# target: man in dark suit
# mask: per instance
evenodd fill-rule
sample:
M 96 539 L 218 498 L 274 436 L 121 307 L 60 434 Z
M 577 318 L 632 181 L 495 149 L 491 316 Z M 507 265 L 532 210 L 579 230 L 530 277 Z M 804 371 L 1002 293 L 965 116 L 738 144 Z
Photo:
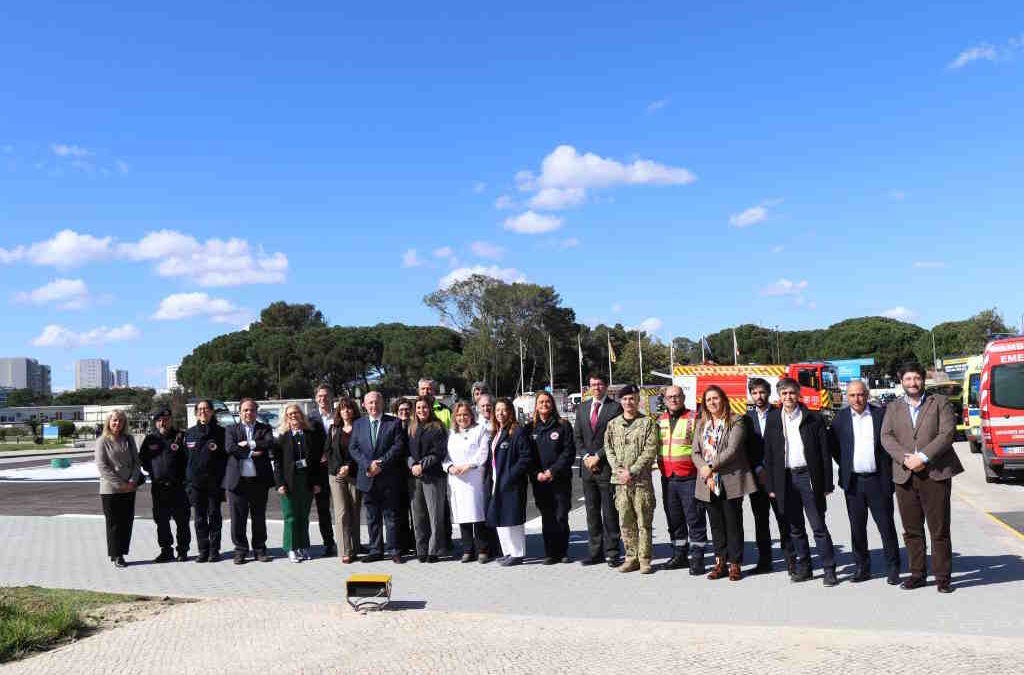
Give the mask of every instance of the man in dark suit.
M 322 466 L 319 467 L 321 478 L 320 490 L 313 496 L 317 510 L 318 524 L 323 543 L 323 550 L 322 557 L 337 557 L 337 549 L 335 543 L 332 518 L 330 489 L 327 480 L 327 451 L 322 455 Z M 334 414 L 330 387 L 321 384 L 315 391 L 316 410 L 309 415 L 308 420 L 312 426 L 319 424 L 326 438 L 330 438 L 330 428 L 333 423 Z
M 751 508 L 755 524 L 755 535 L 758 551 L 758 561 L 754 570 L 755 574 L 772 572 L 772 541 L 769 520 L 769 512 L 773 512 L 780 535 L 780 543 L 789 573 L 794 574 L 795 567 L 792 538 L 789 533 L 789 528 L 776 501 L 768 496 L 764 471 L 764 434 L 770 418 L 777 422 L 780 418 L 779 410 L 770 404 L 770 385 L 765 379 L 757 377 L 750 380 L 748 384 L 748 391 L 754 406 L 747 414 L 747 455 L 748 461 L 758 480 L 759 490 L 749 495 Z
M 892 475 L 904 531 L 904 542 L 907 549 L 910 577 L 903 582 L 902 588 L 909 590 L 924 586 L 926 582 L 925 538 L 924 529 L 927 524 L 931 539 L 933 571 L 939 593 L 952 593 L 950 582 L 952 559 L 950 521 L 951 478 L 964 471 L 952 445 L 955 433 L 956 419 L 946 397 L 936 394 L 924 395 L 925 371 L 917 363 L 904 366 L 899 373 L 905 395 L 888 406 L 881 430 L 882 444 L 892 459 Z
M 589 537 L 589 557 L 581 562 L 584 566 L 606 561 L 611 568 L 619 565 L 620 539 L 619 516 L 614 503 L 614 486 L 610 484 L 611 470 L 605 456 L 604 439 L 607 423 L 622 412 L 620 404 L 606 396 L 607 382 L 603 375 L 595 374 L 589 377 L 590 399 L 577 408 L 573 432 L 576 448 L 582 451 L 579 469 L 582 481 Z
M 269 425 L 257 419 L 257 404 L 252 398 L 244 398 L 240 403 L 240 422 L 228 427 L 225 434 L 225 444 L 228 457 L 223 487 L 228 491 L 229 508 L 231 515 L 231 535 L 234 548 L 234 564 L 245 564 L 250 548 L 246 533 L 247 519 L 252 516 L 252 550 L 254 559 L 267 563 L 271 560 L 266 550 L 266 510 L 269 490 L 275 483 L 271 462 L 271 453 L 274 443 L 273 430 Z
M 363 562 L 374 562 L 383 559 L 382 519 L 389 553 L 394 563 L 402 563 L 397 537 L 396 518 L 399 486 L 397 482 L 401 474 L 399 464 L 404 461 L 407 439 L 401 424 L 396 418 L 383 414 L 384 408 L 383 396 L 378 392 L 374 391 L 367 394 L 363 401 L 367 414 L 354 422 L 348 450 L 357 463 L 357 487 L 363 494 L 363 502 L 366 512 L 370 543 L 368 555 L 363 558 Z
M 809 547 L 804 515 L 810 524 L 824 571 L 823 584 L 828 587 L 837 586 L 833 542 L 825 521 L 826 497 L 834 490 L 832 460 L 824 422 L 819 414 L 809 410 L 800 404 L 800 384 L 792 378 L 781 378 L 776 386 L 783 406 L 778 416 L 770 418 L 765 429 L 764 470 L 769 497 L 776 499 L 788 524 L 796 557 L 795 572 L 790 579 L 795 582 L 807 581 L 812 577 Z
M 894 521 L 894 513 L 891 459 L 881 444 L 881 429 L 885 413 L 883 409 L 868 404 L 868 389 L 863 381 L 854 379 L 847 386 L 846 395 L 849 406 L 839 412 L 830 429 L 830 445 L 831 453 L 839 468 L 839 485 L 844 489 L 847 511 L 851 528 L 852 549 L 856 560 L 856 569 L 852 582 L 862 582 L 871 578 L 869 552 L 867 538 L 867 523 L 869 511 L 881 535 L 888 571 L 887 580 L 890 585 L 899 584 L 899 546 Z

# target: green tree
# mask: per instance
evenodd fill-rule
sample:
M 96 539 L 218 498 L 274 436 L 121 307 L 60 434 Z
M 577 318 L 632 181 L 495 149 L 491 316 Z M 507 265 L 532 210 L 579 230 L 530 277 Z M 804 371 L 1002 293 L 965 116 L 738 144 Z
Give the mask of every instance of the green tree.
M 924 364 L 933 364 L 932 337 L 934 333 L 935 345 L 935 353 L 938 358 L 945 358 L 981 354 L 987 342 L 992 334 L 1013 332 L 1003 321 L 996 308 L 984 310 L 965 320 L 940 323 L 933 328 L 931 332 L 922 331 L 913 345 L 913 353 L 918 361 Z
M 37 393 L 31 389 L 15 389 L 7 392 L 7 406 L 12 407 L 47 405 L 51 404 L 52 398 L 47 395 Z

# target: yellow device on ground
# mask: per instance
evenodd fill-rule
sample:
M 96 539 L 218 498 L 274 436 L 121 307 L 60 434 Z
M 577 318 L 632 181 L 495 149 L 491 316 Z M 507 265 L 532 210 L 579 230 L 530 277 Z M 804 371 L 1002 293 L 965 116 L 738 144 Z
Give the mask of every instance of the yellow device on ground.
M 388 574 L 353 574 L 346 580 L 346 595 L 348 603 L 357 611 L 378 610 L 382 609 L 388 605 L 390 601 L 392 582 L 392 576 Z

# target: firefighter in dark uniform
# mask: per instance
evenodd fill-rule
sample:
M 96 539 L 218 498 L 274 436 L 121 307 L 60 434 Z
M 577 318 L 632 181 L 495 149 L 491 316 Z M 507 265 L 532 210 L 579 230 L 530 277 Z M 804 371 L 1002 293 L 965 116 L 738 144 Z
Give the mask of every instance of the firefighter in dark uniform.
M 155 427 L 143 440 L 139 453 L 140 461 L 150 480 L 153 519 L 156 524 L 158 541 L 161 551 L 155 562 L 167 562 L 175 559 L 174 546 L 170 524 L 172 517 L 176 524 L 177 561 L 186 561 L 191 538 L 189 527 L 190 511 L 186 488 L 186 475 L 188 456 L 183 441 L 183 434 L 173 427 L 170 408 L 162 408 L 156 412 L 153 418 Z
M 220 552 L 222 520 L 221 503 L 226 499 L 222 485 L 226 470 L 227 456 L 225 450 L 225 430 L 217 423 L 212 402 L 208 400 L 200 400 L 195 407 L 197 424 L 186 431 L 184 441 L 187 454 L 187 475 L 188 497 L 195 514 L 195 529 L 199 553 L 196 563 L 213 562 L 218 560 Z

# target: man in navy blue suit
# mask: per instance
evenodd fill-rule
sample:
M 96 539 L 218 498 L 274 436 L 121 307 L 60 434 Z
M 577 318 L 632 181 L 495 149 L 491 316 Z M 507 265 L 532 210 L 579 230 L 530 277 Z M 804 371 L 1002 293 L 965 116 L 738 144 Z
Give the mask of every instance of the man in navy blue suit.
M 894 521 L 893 487 L 891 458 L 881 445 L 881 429 L 885 410 L 868 404 L 868 389 L 863 381 L 854 379 L 849 383 L 846 393 L 849 406 L 839 412 L 830 429 L 830 451 L 839 468 L 839 484 L 844 489 L 851 529 L 852 547 L 856 561 L 856 571 L 851 581 L 860 582 L 871 578 L 870 557 L 867 539 L 867 520 L 869 511 L 881 535 L 888 572 L 887 579 L 890 585 L 898 584 L 900 564 L 898 539 Z
M 367 415 L 357 419 L 353 425 L 352 435 L 349 444 L 349 452 L 358 464 L 357 487 L 363 494 L 363 504 L 366 510 L 369 539 L 369 554 L 363 558 L 362 562 L 374 562 L 383 559 L 382 519 L 389 554 L 395 563 L 402 563 L 397 536 L 396 521 L 400 473 L 399 469 L 406 452 L 406 434 L 397 418 L 383 414 L 384 408 L 383 396 L 374 390 L 365 395 L 363 402 Z

